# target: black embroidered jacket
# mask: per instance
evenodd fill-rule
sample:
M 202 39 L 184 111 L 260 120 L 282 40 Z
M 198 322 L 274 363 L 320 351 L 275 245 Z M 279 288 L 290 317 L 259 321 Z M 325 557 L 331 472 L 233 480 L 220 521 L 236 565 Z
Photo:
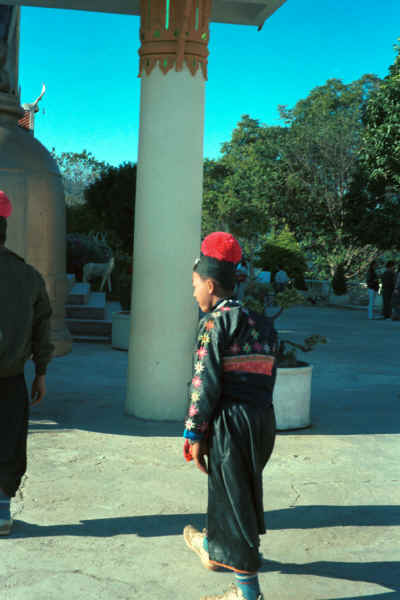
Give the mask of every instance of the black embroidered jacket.
M 189 410 L 185 425 L 184 437 L 196 440 L 201 439 L 206 433 L 216 411 L 222 402 L 263 403 L 270 407 L 272 403 L 272 393 L 276 375 L 276 367 L 274 353 L 277 348 L 277 336 L 272 320 L 251 311 L 247 311 L 237 300 L 223 299 L 217 303 L 215 307 L 200 320 L 197 340 L 194 351 L 193 375 L 189 390 Z

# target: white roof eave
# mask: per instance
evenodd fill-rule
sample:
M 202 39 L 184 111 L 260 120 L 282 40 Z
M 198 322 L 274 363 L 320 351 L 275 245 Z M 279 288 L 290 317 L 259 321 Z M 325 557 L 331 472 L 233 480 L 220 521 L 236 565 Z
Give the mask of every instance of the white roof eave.
M 211 21 L 221 23 L 246 25 L 255 26 L 261 28 L 264 23 L 286 0 L 213 0 Z M 7 4 L 14 5 L 38 7 L 81 10 L 97 12 L 105 12 L 135 15 L 140 15 L 140 0 L 23 0 L 7 0 Z

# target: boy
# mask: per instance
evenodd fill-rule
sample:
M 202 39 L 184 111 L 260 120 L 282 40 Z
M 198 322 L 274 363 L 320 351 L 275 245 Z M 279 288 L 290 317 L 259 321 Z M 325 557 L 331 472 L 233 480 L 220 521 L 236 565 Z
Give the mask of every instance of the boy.
M 278 339 L 271 320 L 248 311 L 230 297 L 235 283 L 235 269 L 241 258 L 241 248 L 233 236 L 223 232 L 216 232 L 206 237 L 202 244 L 201 258 L 195 263 L 193 274 L 194 296 L 205 315 L 199 322 L 198 340 L 194 352 L 194 369 L 190 392 L 191 403 L 185 425 L 185 454 L 189 460 L 193 458 L 196 465 L 202 472 L 208 474 L 208 499 L 207 534 L 198 531 L 189 524 L 184 530 L 184 539 L 189 548 L 199 555 L 205 567 L 213 570 L 223 567 L 235 571 L 235 585 L 223 595 L 206 596 L 203 600 L 262 600 L 257 573 L 260 565 L 259 546 L 259 534 L 265 533 L 262 494 L 262 471 L 273 450 L 275 435 L 275 421 L 272 403 L 272 394 L 276 375 L 275 352 Z

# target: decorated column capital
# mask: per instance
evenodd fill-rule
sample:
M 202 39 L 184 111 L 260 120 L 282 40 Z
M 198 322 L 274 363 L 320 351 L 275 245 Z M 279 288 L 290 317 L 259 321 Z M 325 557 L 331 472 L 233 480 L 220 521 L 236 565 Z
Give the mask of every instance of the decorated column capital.
M 211 6 L 212 0 L 141 0 L 141 24 L 140 31 L 141 47 L 139 51 L 140 61 L 140 77 L 144 70 L 148 76 L 158 63 L 161 71 L 165 74 L 175 66 L 175 71 L 181 71 L 185 63 L 194 76 L 200 67 L 205 79 L 207 79 L 207 68 L 209 32 L 209 23 L 211 15 Z

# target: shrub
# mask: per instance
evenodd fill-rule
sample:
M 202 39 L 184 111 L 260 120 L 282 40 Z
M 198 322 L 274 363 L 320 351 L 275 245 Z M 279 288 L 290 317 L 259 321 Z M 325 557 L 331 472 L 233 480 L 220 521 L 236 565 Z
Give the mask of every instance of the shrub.
M 339 264 L 336 269 L 332 281 L 332 287 L 335 295 L 341 296 L 347 294 L 347 286 L 346 282 L 344 269 L 343 264 Z
M 282 265 L 291 280 L 292 279 L 296 288 L 302 290 L 306 290 L 307 288 L 304 278 L 305 271 L 307 270 L 307 265 L 304 257 L 300 251 L 293 250 L 269 243 L 265 243 L 258 254 L 258 258 L 255 262 L 256 266 L 271 272 L 272 280 L 279 269 L 279 265 Z
M 112 254 L 111 250 L 105 241 L 97 240 L 93 237 L 85 234 L 72 233 L 67 235 L 67 273 L 76 273 L 79 281 L 80 277 L 80 272 L 84 264 L 91 262 L 101 263 L 106 262 L 111 258 Z

